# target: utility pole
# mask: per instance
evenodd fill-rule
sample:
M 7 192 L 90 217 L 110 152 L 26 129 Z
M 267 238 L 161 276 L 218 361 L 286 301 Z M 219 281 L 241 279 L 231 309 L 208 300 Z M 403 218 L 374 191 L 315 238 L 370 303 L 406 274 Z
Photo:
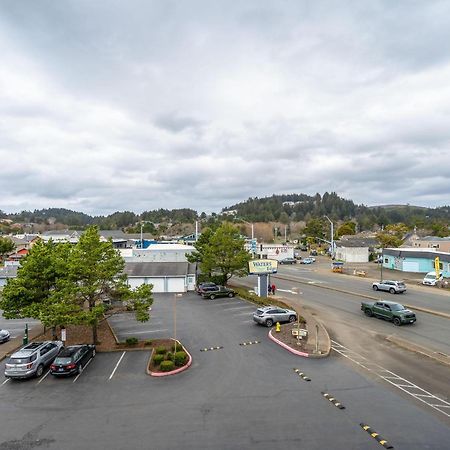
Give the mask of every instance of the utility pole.
M 334 225 L 332 221 L 330 220 L 328 216 L 323 216 L 330 222 L 331 226 L 331 238 L 330 242 L 331 246 L 331 256 L 335 255 L 334 254 Z

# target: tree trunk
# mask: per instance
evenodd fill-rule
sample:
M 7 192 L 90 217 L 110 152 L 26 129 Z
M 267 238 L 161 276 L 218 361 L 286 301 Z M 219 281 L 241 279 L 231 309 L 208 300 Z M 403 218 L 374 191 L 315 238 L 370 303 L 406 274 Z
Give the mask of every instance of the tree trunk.
M 97 319 L 94 324 L 92 326 L 92 331 L 93 343 L 94 345 L 98 344 L 98 340 L 97 325 Z
M 52 336 L 53 340 L 58 340 L 58 338 L 56 328 L 58 327 L 54 326 L 52 328 Z

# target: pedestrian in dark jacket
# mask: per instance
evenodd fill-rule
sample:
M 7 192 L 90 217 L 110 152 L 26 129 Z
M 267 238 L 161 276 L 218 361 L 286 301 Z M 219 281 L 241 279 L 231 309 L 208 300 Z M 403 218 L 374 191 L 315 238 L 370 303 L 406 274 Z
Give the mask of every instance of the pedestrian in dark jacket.
M 268 285 L 268 295 L 270 295 L 272 290 L 272 287 L 269 283 Z

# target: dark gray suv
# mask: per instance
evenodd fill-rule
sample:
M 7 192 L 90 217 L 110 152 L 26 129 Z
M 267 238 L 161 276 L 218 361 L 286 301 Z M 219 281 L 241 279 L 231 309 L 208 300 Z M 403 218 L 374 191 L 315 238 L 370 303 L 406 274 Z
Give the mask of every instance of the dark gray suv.
M 7 361 L 5 367 L 5 376 L 11 378 L 30 378 L 34 376 L 39 377 L 41 376 L 45 368 L 51 364 L 58 354 L 63 346 L 62 341 L 45 341 L 43 342 L 32 342 L 23 347 L 13 354 Z

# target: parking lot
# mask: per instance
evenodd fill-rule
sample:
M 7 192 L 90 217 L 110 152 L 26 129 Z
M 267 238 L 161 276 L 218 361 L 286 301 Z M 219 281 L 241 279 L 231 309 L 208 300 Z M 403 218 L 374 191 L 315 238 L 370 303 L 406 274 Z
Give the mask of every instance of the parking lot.
M 252 316 L 255 306 L 237 298 L 206 300 L 190 292 L 177 300 L 177 335 L 193 356 L 193 367 L 179 375 L 161 378 L 153 378 L 145 374 L 149 351 L 130 351 L 97 354 L 79 377 L 56 379 L 50 376 L 22 381 L 0 381 L 0 449 L 33 448 L 37 445 L 52 449 L 104 448 L 169 449 L 179 447 L 200 449 L 249 448 L 272 449 L 276 448 L 343 449 L 377 449 L 380 445 L 361 428 L 360 422 L 367 423 L 386 436 L 396 449 L 446 448 L 449 432 L 448 426 L 438 421 L 402 395 L 357 371 L 343 359 L 333 357 L 323 360 L 310 360 L 294 356 L 279 347 L 267 338 L 268 329 L 253 323 Z M 152 309 L 152 319 L 147 323 L 137 323 L 125 314 L 111 320 L 120 338 L 135 336 L 145 339 L 171 337 L 173 329 L 174 296 L 157 294 Z M 323 392 L 331 393 L 347 408 L 341 411 L 323 396 Z M 307 382 L 295 372 L 295 367 L 312 380 Z M 435 446 L 428 446 L 431 436 Z

